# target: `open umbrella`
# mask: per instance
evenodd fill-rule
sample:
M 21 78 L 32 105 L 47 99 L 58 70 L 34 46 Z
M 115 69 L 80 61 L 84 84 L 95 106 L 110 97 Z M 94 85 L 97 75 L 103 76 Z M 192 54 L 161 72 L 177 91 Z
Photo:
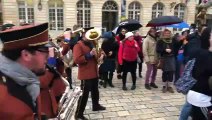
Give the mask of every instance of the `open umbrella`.
M 116 34 L 118 34 L 120 32 L 121 28 L 124 28 L 128 30 L 128 31 L 132 31 L 137 30 L 141 27 L 142 27 L 142 26 L 139 21 L 132 19 L 128 19 L 126 20 L 125 20 L 119 23 L 118 28 L 115 28 L 114 31 L 116 30 Z
M 2 31 L 3 30 L 5 30 L 14 26 L 16 25 L 9 23 L 7 23 L 1 26 Z
M 187 28 L 191 27 L 185 22 L 180 23 L 176 24 L 168 25 L 166 27 L 179 28 L 180 29 Z
M 146 26 L 147 27 L 152 27 L 163 26 L 175 24 L 183 22 L 184 21 L 179 18 L 175 16 L 160 16 L 157 18 L 153 18 L 155 19 L 150 20 Z

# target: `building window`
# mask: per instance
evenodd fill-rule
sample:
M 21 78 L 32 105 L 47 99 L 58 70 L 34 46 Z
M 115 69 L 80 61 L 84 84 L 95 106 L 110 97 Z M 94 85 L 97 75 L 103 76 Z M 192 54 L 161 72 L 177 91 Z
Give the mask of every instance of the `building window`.
M 133 2 L 129 4 L 128 11 L 128 18 L 130 19 L 134 19 L 138 21 L 140 21 L 140 14 L 141 6 L 139 2 Z
M 184 4 L 177 4 L 174 9 L 174 15 L 178 17 L 183 20 L 184 20 L 185 14 L 186 10 L 185 12 L 185 8 L 186 8 Z
M 102 8 L 103 12 L 104 11 L 117 12 L 118 8 L 116 3 L 113 1 L 109 1 L 105 2 Z
M 89 1 L 85 0 L 81 0 L 77 2 L 77 24 L 81 27 L 90 27 L 90 21 L 91 17 L 90 19 L 91 8 L 90 8 L 91 6 Z
M 158 2 L 159 3 L 155 3 L 152 8 L 152 19 L 156 18 L 160 16 L 163 16 L 164 6 L 162 3 Z
M 64 20 L 63 16 L 64 18 L 63 9 L 63 2 L 60 0 L 52 0 L 50 1 L 49 2 L 49 20 L 50 30 L 64 30 Z
M 19 17 L 20 24 L 29 23 L 34 23 L 34 11 L 33 4 L 32 0 L 27 0 L 29 1 L 18 1 L 18 5 Z

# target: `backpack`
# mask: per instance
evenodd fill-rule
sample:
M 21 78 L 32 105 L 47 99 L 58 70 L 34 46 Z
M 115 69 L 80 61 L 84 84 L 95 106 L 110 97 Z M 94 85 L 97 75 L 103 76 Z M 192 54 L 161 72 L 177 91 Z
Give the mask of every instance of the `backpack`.
M 182 76 L 177 80 L 174 84 L 176 88 L 177 92 L 185 94 L 187 94 L 190 89 L 196 84 L 197 80 L 195 80 L 192 76 L 192 71 L 196 60 L 194 57 L 191 61 L 190 59 L 185 66 Z

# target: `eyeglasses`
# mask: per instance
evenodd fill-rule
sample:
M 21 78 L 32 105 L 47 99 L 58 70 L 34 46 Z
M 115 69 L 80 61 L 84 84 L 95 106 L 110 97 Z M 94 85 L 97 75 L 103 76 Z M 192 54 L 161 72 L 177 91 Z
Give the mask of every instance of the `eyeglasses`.
M 49 50 L 47 49 L 36 49 L 36 51 L 37 51 L 45 53 L 49 53 Z
M 120 31 L 123 32 L 127 32 L 125 31 Z

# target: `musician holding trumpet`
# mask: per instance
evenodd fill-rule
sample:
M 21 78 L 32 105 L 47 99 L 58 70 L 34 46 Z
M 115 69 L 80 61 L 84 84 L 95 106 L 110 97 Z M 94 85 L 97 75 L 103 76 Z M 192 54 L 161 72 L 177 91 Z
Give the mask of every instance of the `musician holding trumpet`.
M 82 40 L 80 41 L 74 46 L 73 53 L 74 62 L 77 64 L 78 64 L 78 79 L 81 80 L 81 88 L 83 93 L 81 97 L 79 98 L 77 108 L 75 115 L 75 119 L 78 120 L 87 120 L 87 119 L 83 114 L 84 111 L 88 100 L 89 94 L 89 92 L 91 92 L 92 102 L 93 111 L 105 110 L 106 108 L 99 104 L 99 98 L 98 79 L 98 60 L 97 49 L 95 48 L 94 41 L 99 39 L 100 37 L 100 33 L 98 30 L 94 29 L 91 29 L 87 31 L 82 33 Z M 101 58 L 103 58 L 102 55 Z

